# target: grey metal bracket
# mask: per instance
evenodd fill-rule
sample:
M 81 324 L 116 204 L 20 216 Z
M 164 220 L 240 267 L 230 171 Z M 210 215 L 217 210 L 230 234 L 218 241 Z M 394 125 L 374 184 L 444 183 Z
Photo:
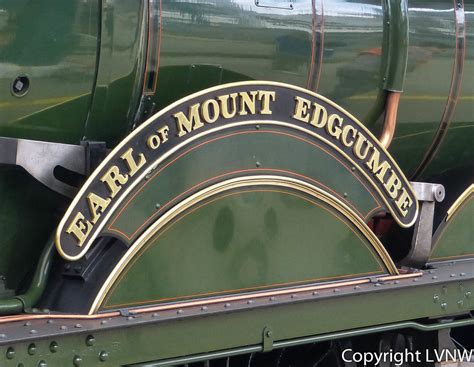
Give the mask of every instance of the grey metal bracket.
M 403 265 L 416 268 L 421 268 L 425 266 L 430 256 L 432 243 L 434 213 L 435 203 L 443 201 L 445 196 L 445 190 L 442 184 L 436 184 L 420 182 L 410 182 L 421 207 L 418 219 L 415 225 L 410 252 L 402 262 Z
M 28 173 L 40 182 L 51 189 L 63 195 L 71 197 L 77 192 L 77 188 L 66 183 L 58 179 L 55 175 L 55 169 L 59 166 L 80 175 L 84 175 L 88 174 L 97 160 L 95 153 L 91 154 L 91 147 L 95 148 L 99 145 L 105 157 L 105 144 L 103 143 L 76 145 L 21 139 L 14 138 L 0 137 L 0 164 L 14 165 L 23 167 Z

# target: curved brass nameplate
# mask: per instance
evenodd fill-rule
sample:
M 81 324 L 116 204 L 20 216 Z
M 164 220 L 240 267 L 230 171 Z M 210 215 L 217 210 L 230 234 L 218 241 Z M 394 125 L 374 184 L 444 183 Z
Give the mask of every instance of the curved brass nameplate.
M 76 260 L 83 256 L 127 195 L 155 169 L 163 160 L 194 141 L 210 134 L 244 125 L 262 125 L 269 124 L 300 131 L 322 142 L 338 154 L 366 178 L 374 192 L 380 198 L 399 225 L 409 227 L 415 223 L 418 213 L 418 203 L 408 181 L 394 160 L 367 128 L 353 116 L 330 100 L 302 88 L 275 82 L 252 81 L 222 85 L 193 94 L 172 104 L 143 123 L 116 147 L 89 178 L 71 204 L 57 229 L 56 242 L 59 253 L 68 260 Z

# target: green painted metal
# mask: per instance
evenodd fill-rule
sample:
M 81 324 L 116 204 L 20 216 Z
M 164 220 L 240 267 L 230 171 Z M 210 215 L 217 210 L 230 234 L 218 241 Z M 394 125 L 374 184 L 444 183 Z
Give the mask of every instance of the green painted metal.
M 197 190 L 210 184 L 215 181 L 237 176 L 256 174 L 273 174 L 291 176 L 304 180 L 332 194 L 345 203 L 366 220 L 377 211 L 380 205 L 369 190 L 370 185 L 365 178 L 361 177 L 341 160 L 335 160 L 334 153 L 312 141 L 295 134 L 295 131 L 283 131 L 262 126 L 259 130 L 253 129 L 232 134 L 228 133 L 209 139 L 197 141 L 191 148 L 178 152 L 160 165 L 159 171 L 143 183 L 129 199 L 125 200 L 117 215 L 111 219 L 107 232 L 128 242 L 132 242 L 152 223 L 154 218 Z
M 173 220 L 172 224 L 158 232 L 131 260 L 128 267 L 123 271 L 104 302 L 104 309 L 112 309 L 184 299 L 256 290 L 266 288 L 359 277 L 387 273 L 382 261 L 366 239 L 340 214 L 300 193 L 277 188 L 254 187 L 247 192 L 222 193 L 220 197 L 211 199 L 207 204 L 200 204 Z
M 427 325 L 416 322 L 404 322 L 373 327 L 365 328 L 310 337 L 273 343 L 273 349 L 278 349 L 326 341 L 372 334 L 403 329 L 413 329 L 426 332 L 459 327 L 474 325 L 474 319 L 463 320 L 438 323 Z M 224 357 L 261 352 L 263 351 L 263 347 L 259 345 L 212 353 L 194 356 L 191 356 L 158 362 L 150 362 L 131 365 L 129 367 L 154 367 L 178 365 L 203 361 Z
M 384 0 L 384 7 L 385 11 L 384 18 L 384 41 L 382 50 L 383 86 L 384 90 L 396 92 L 402 92 L 406 73 L 408 58 L 409 33 L 408 14 L 408 5 L 407 0 Z
M 111 3 L 100 0 L 101 17 L 100 36 L 99 63 L 96 78 L 96 82 L 91 105 L 84 132 L 84 139 L 96 141 L 105 141 L 111 147 L 115 146 L 131 129 L 135 121 L 137 109 L 141 95 L 142 81 L 144 70 L 144 59 L 146 55 L 147 29 L 146 30 L 147 21 L 146 17 L 147 1 L 139 0 L 122 0 Z
M 47 241 L 62 213 L 65 199 L 46 188 L 21 169 L 9 167 L 0 167 L 0 231 L 1 235 L 0 244 L 1 249 L 0 264 L 0 275 L 5 276 L 7 288 L 18 291 L 23 287 L 28 284 L 30 275 L 33 274 L 36 264 Z
M 430 262 L 446 260 L 454 260 L 459 258 L 474 257 L 474 239 L 473 235 L 474 213 L 474 201 L 471 196 L 453 215 L 449 220 L 443 222 L 438 228 L 433 239 L 433 249 L 430 258 Z
M 53 237 L 48 240 L 48 242 L 44 248 L 38 263 L 32 280 L 27 290 L 24 294 L 18 295 L 10 299 L 5 299 L 0 301 L 0 315 L 6 315 L 17 314 L 25 311 L 29 311 L 33 308 L 44 293 L 51 268 L 55 252 L 54 249 L 54 239 Z
M 337 338 L 340 332 L 353 332 L 356 336 L 361 329 L 368 328 L 366 332 L 389 330 L 393 327 L 415 327 L 427 331 L 440 328 L 462 326 L 472 324 L 472 320 L 438 324 L 430 326 L 409 321 L 424 317 L 442 317 L 466 311 L 474 307 L 474 298 L 464 298 L 465 292 L 474 290 L 474 281 L 470 279 L 447 282 L 443 285 L 415 287 L 401 290 L 385 291 L 382 298 L 378 292 L 318 300 L 307 302 L 298 302 L 279 306 L 255 308 L 245 311 L 236 311 L 202 317 L 191 317 L 159 323 L 139 324 L 125 328 L 89 331 L 76 329 L 74 335 L 65 334 L 60 338 L 41 337 L 37 339 L 0 347 L 0 360 L 5 367 L 17 367 L 18 363 L 24 363 L 25 367 L 37 365 L 39 361 L 46 360 L 49 367 L 60 366 L 71 366 L 75 356 L 81 356 L 84 366 L 112 366 L 142 363 L 149 361 L 164 361 L 185 356 L 244 348 L 262 348 L 262 332 L 265 327 L 271 327 L 274 333 L 276 347 L 314 340 L 324 340 L 325 333 Z M 9 347 L 14 348 L 15 356 L 10 360 L 4 357 Z M 28 345 L 35 343 L 36 352 L 33 356 L 28 354 Z M 86 345 L 87 335 L 92 335 L 96 341 L 91 345 Z M 98 359 L 104 351 L 109 357 L 103 363 Z M 443 309 L 442 303 L 433 301 L 437 294 L 446 305 Z M 54 341 L 58 346 L 55 352 L 49 351 Z M 457 302 L 461 299 L 465 300 L 461 309 Z M 371 329 L 380 325 L 382 329 Z M 55 323 L 59 328 L 61 323 Z
M 397 134 L 391 149 L 407 173 L 413 172 L 433 139 L 448 98 L 456 40 L 453 1 L 411 1 L 406 12 L 405 2 L 388 2 L 384 5 L 372 0 L 325 2 L 316 1 L 314 12 L 310 0 L 296 2 L 293 9 L 277 9 L 236 2 L 221 1 L 214 4 L 165 0 L 151 19 L 160 24 L 158 85 L 156 94 L 150 96 L 150 109 L 156 110 L 181 97 L 209 86 L 238 80 L 261 79 L 275 80 L 315 89 L 358 116 L 364 116 L 376 105 L 384 74 L 387 88 L 399 89 L 403 67 L 385 75 L 382 59 L 386 45 L 394 43 L 406 49 L 407 40 L 404 36 L 410 21 L 407 72 L 398 118 Z M 2 76 L 5 85 L 9 85 L 19 72 L 31 76 L 31 90 L 24 98 L 13 97 L 5 87 L 0 97 L 4 113 L 0 122 L 0 134 L 5 135 L 77 143 L 84 137 L 93 140 L 105 140 L 112 146 L 131 129 L 138 106 L 146 54 L 147 2 L 127 0 L 104 4 L 96 0 L 65 2 L 53 0 L 28 8 L 29 14 L 21 11 L 28 3 L 24 0 L 6 3 L 2 28 L 8 41 L 1 48 L 1 62 L 8 66 Z M 470 98 L 472 94 L 472 30 L 468 28 L 463 89 L 452 126 L 453 138 L 444 142 L 439 163 L 434 163 L 424 176 L 430 176 L 451 165 L 450 157 L 464 145 L 455 143 L 470 130 L 473 117 Z M 388 52 L 396 67 L 404 65 L 405 52 Z M 472 16 L 472 5 L 466 1 L 464 14 L 467 25 Z M 384 9 L 391 9 L 390 29 L 397 32 L 383 32 L 387 27 Z M 38 19 L 33 30 L 27 19 L 33 16 Z M 310 80 L 319 70 L 321 75 L 318 83 Z M 454 162 L 459 166 L 465 165 L 465 158 Z M 313 15 L 319 28 L 313 29 Z M 323 59 L 317 61 L 314 56 L 320 53 Z M 384 34 L 393 36 L 384 41 Z M 375 121 L 365 121 L 370 127 Z
M 50 0 L 46 2 L 34 2 L 26 0 L 3 1 L 0 25 L 3 40 L 0 44 L 0 63 L 1 67 L 0 80 L 2 87 L 0 91 L 0 135 L 7 136 L 78 144 L 84 133 L 84 127 L 94 85 L 94 78 L 97 61 L 96 51 L 99 40 L 98 33 L 98 22 L 100 15 L 99 0 L 73 0 L 65 2 L 60 0 Z M 30 91 L 23 97 L 19 98 L 10 94 L 10 87 L 17 75 L 27 75 L 30 80 Z

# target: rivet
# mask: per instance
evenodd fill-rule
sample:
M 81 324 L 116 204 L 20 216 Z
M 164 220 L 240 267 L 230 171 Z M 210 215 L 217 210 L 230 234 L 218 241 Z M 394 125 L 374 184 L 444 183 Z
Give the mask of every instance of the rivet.
M 94 344 L 95 340 L 96 339 L 92 336 L 94 335 L 88 335 L 85 341 L 86 345 L 88 346 L 92 346 Z
M 258 131 L 260 129 L 260 125 L 256 125 L 255 127 Z
M 101 325 L 103 325 L 107 324 L 107 320 L 102 320 L 101 323 Z
M 460 308 L 462 308 L 464 304 L 463 300 L 459 300 L 457 303 Z
M 456 274 L 453 273 L 449 276 L 452 277 L 456 277 Z
M 379 283 L 376 283 L 375 282 L 374 287 L 378 287 L 382 284 Z
M 229 303 L 227 303 L 223 306 L 226 308 L 230 307 L 232 305 Z
M 47 324 L 53 324 L 54 322 L 54 320 L 50 319 L 48 321 L 47 319 Z
M 6 352 L 6 358 L 9 359 L 13 359 L 15 354 L 15 351 L 13 347 L 9 347 Z
M 419 280 L 416 278 L 412 280 L 414 281 L 412 282 L 417 282 Z
M 82 325 L 78 323 L 77 325 L 76 323 L 74 327 L 77 328 L 82 328 Z
M 337 288 L 336 288 L 332 291 L 335 293 L 339 292 L 341 290 Z
M 36 334 L 37 332 L 37 330 L 33 329 L 31 331 L 30 329 L 30 334 Z
M 400 284 L 400 281 L 399 280 L 395 280 L 394 284 Z
M 252 304 L 255 302 L 253 300 L 249 300 L 248 299 L 247 304 Z
M 58 343 L 54 341 L 53 340 L 50 344 L 49 349 L 52 353 L 56 353 L 58 351 L 59 347 Z
M 38 313 L 41 311 L 37 308 L 32 308 L 31 312 L 32 310 L 32 313 Z
M 257 166 L 255 167 L 260 167 L 261 165 L 261 163 L 257 161 L 255 165 Z
M 434 295 L 433 299 L 435 303 L 438 303 L 439 301 L 439 296 L 438 295 Z
M 6 338 L 6 334 L 2 333 L 0 333 L 0 338 Z
M 42 360 L 38 363 L 38 367 L 47 367 L 47 363 L 43 360 Z
M 185 312 L 181 309 L 180 308 L 177 312 L 177 314 L 182 314 Z
M 348 197 L 348 193 L 346 192 L 344 192 L 343 195 L 346 199 Z
M 31 326 L 31 322 L 29 321 L 28 321 L 23 325 L 26 326 Z
M 160 209 L 161 208 L 161 204 L 159 203 L 158 203 L 155 205 L 156 209 Z
M 274 301 L 277 299 L 274 297 L 270 297 L 269 299 L 270 301 Z
M 357 286 L 354 287 L 355 290 L 360 290 L 361 288 L 361 287 L 357 285 Z
M 433 277 L 432 275 L 432 279 L 438 279 L 438 276 L 434 275 Z
M 447 303 L 442 303 L 441 306 L 442 309 L 445 310 L 447 309 Z
M 206 306 L 202 306 L 201 309 L 203 311 L 207 311 L 208 309 L 208 307 Z
M 108 354 L 106 351 L 101 351 L 99 354 L 99 360 L 103 362 L 107 360 L 109 355 Z
M 266 332 L 266 336 L 268 337 L 271 337 L 273 335 L 271 330 L 269 330 Z
M 433 274 L 435 271 L 432 269 L 428 271 L 430 274 Z
M 316 291 L 315 290 L 312 294 L 315 296 L 317 296 L 319 293 Z
M 61 327 L 60 325 L 60 330 L 67 330 L 67 326 L 63 325 Z
M 78 367 L 80 366 L 82 362 L 82 358 L 80 356 L 76 355 L 75 357 L 74 355 L 73 362 L 74 366 Z
M 127 318 L 127 322 L 128 321 L 134 320 L 134 317 L 132 316 L 128 316 Z
M 292 299 L 297 298 L 297 295 L 296 294 L 292 294 L 291 297 Z
M 460 276 L 464 276 L 467 274 L 465 272 L 461 272 L 460 275 Z
M 471 292 L 469 291 L 465 293 L 466 298 L 470 299 L 471 297 Z
M 354 166 L 352 166 L 351 169 L 353 171 L 355 171 L 356 167 Z
M 153 312 L 152 317 L 157 317 L 160 315 L 158 313 L 154 313 Z
M 35 354 L 37 349 L 35 344 L 33 343 L 31 343 L 28 347 L 28 353 L 29 355 L 33 355 Z

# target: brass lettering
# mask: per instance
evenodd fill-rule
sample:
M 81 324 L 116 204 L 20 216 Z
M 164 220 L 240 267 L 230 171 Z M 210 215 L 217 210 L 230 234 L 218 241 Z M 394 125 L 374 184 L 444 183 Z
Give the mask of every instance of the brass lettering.
M 237 93 L 233 93 L 229 95 L 218 96 L 218 100 L 220 101 L 221 109 L 221 115 L 226 119 L 232 118 L 236 115 L 237 111 L 236 101 L 237 95 Z M 231 109 L 229 112 L 229 108 L 228 101 L 230 97 L 231 105 Z
M 384 185 L 385 188 L 390 197 L 394 199 L 398 197 L 398 192 L 401 188 L 402 185 L 401 182 L 394 171 L 392 169 L 391 171 L 391 175 L 387 181 Z
M 256 110 L 256 104 L 255 99 L 258 92 L 253 90 L 250 94 L 250 96 L 248 92 L 240 92 L 239 94 L 241 98 L 241 101 L 239 115 L 247 115 L 249 111 L 250 113 L 251 114 L 255 114 Z
M 168 137 L 169 127 L 166 125 L 161 128 L 157 130 L 157 131 L 160 136 L 161 142 L 164 143 L 167 141 L 168 141 Z
M 313 103 L 314 107 L 310 123 L 313 126 L 317 128 L 322 128 L 326 125 L 328 118 L 327 110 L 323 106 L 316 103 Z
M 105 199 L 96 194 L 91 192 L 87 196 L 87 200 L 90 211 L 92 215 L 91 221 L 93 225 L 94 224 L 95 224 L 99 218 L 101 214 L 107 207 L 110 203 L 112 199 Z
M 182 137 L 188 133 L 201 127 L 204 125 L 201 121 L 199 113 L 200 104 L 198 103 L 189 107 L 189 119 L 183 112 L 179 112 L 173 115 L 175 117 L 178 131 L 178 137 Z
M 260 114 L 269 115 L 273 113 L 270 109 L 270 103 L 271 101 L 275 101 L 275 92 L 265 91 L 258 91 L 258 97 L 261 102 L 262 107 L 260 113 Z
M 147 139 L 147 146 L 151 149 L 155 150 L 156 149 L 160 146 L 161 142 L 160 138 L 158 135 L 154 134 L 155 135 L 150 135 Z
M 118 166 L 113 166 L 108 169 L 108 171 L 101 177 L 100 181 L 104 182 L 107 186 L 110 192 L 110 197 L 113 198 L 120 190 L 122 185 L 128 181 L 128 175 L 122 175 L 119 170 Z
M 146 163 L 146 159 L 143 153 L 138 154 L 139 159 L 138 164 L 133 156 L 133 148 L 129 148 L 125 153 L 121 155 L 121 157 L 125 162 L 129 170 L 129 174 L 132 178 L 138 170 Z
M 367 156 L 370 148 L 374 146 L 370 142 L 359 132 L 358 132 L 357 137 L 355 144 L 353 148 L 354 155 L 358 158 L 362 160 L 364 160 Z M 365 144 L 366 146 L 365 151 L 362 151 Z
M 380 183 L 384 183 L 384 178 L 386 173 L 391 167 L 391 166 L 387 161 L 383 161 L 381 165 L 380 162 L 380 154 L 378 150 L 374 146 L 372 155 L 366 163 L 366 166 L 371 169 L 372 173 L 377 177 L 380 182 Z
M 87 220 L 83 220 L 85 219 L 84 215 L 79 211 L 75 216 L 68 228 L 66 230 L 67 233 L 70 234 L 72 233 L 77 240 L 78 241 L 77 246 L 81 247 L 92 229 L 93 225 Z
M 409 196 L 408 192 L 404 187 L 399 197 L 396 201 L 395 203 L 398 210 L 403 217 L 405 217 L 408 212 L 407 208 L 411 207 L 413 203 L 413 201 Z
M 341 140 L 343 144 L 347 147 L 351 147 L 354 143 L 354 139 L 357 131 L 354 127 L 350 125 L 346 125 L 342 130 L 342 135 Z M 349 132 L 352 132 L 352 140 L 350 141 L 348 140 L 348 136 Z
M 327 133 L 339 140 L 340 136 L 342 132 L 341 128 L 343 120 L 339 115 L 335 114 L 331 114 L 328 119 L 326 129 Z M 336 120 L 336 125 L 335 123 Z
M 296 102 L 293 117 L 294 118 L 300 121 L 308 123 L 309 122 L 309 118 L 308 109 L 310 106 L 310 101 L 301 97 L 297 96 L 296 95 L 295 100 Z
M 213 99 L 210 99 L 203 102 L 201 112 L 202 110 L 202 116 L 205 122 L 208 123 L 213 123 L 218 119 L 219 115 L 219 105 L 217 101 Z M 212 113 L 211 111 L 212 108 Z

